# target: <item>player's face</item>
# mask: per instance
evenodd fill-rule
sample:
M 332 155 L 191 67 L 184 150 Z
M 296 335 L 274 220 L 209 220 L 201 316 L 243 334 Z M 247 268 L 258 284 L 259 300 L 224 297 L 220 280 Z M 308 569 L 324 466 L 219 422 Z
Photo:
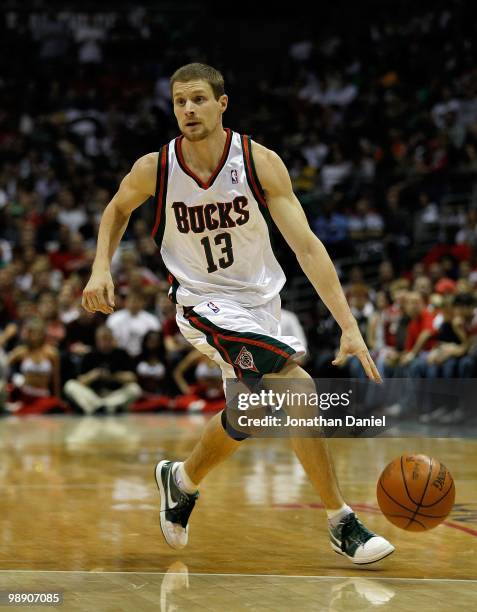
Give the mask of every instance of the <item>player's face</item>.
M 227 106 L 227 96 L 223 95 L 217 100 L 209 83 L 202 80 L 198 80 L 185 83 L 179 82 L 174 83 L 172 93 L 173 97 L 174 111 L 180 131 L 188 141 L 199 141 L 208 137 L 221 123 L 221 117 Z

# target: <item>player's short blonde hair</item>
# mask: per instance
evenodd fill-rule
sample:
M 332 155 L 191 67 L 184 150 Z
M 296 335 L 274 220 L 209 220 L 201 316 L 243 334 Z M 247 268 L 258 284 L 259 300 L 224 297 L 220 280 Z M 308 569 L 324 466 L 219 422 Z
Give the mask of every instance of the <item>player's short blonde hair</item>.
M 175 72 L 170 79 L 171 94 L 174 83 L 179 82 L 188 82 L 194 80 L 203 80 L 209 83 L 217 100 L 225 93 L 224 86 L 224 78 L 220 71 L 208 65 L 200 63 L 192 63 L 181 67 Z

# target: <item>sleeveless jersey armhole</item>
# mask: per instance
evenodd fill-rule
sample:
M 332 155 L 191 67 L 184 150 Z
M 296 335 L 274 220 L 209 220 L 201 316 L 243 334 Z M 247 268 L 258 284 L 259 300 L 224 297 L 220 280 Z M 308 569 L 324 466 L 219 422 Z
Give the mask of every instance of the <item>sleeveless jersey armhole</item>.
M 156 185 L 156 189 L 154 199 L 156 206 L 156 210 L 154 226 L 151 235 L 154 239 L 157 245 L 160 247 L 164 233 L 166 217 L 166 202 L 169 164 L 168 155 L 168 149 L 169 145 L 164 145 L 159 152 Z
M 248 184 L 257 202 L 266 209 L 268 209 L 267 203 L 265 197 L 264 191 L 260 183 L 254 164 L 252 152 L 252 144 L 251 137 L 246 135 L 241 135 L 242 148 L 243 152 L 245 170 Z

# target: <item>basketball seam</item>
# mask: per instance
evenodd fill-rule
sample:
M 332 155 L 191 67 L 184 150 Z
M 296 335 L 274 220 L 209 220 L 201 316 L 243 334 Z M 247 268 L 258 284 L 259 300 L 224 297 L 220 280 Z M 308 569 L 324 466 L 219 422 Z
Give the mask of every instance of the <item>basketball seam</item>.
M 412 522 L 416 522 L 418 524 L 425 530 L 427 529 L 426 525 L 425 525 L 418 520 L 414 518 L 415 519 L 410 519 L 410 523 L 404 528 L 407 529 Z M 391 517 L 408 519 L 410 517 L 404 516 L 406 515 L 392 514 L 388 514 L 385 516 Z
M 453 488 L 454 486 L 454 482 L 451 476 L 452 481 L 451 484 L 446 492 L 438 499 L 431 504 L 421 504 L 421 507 L 426 508 L 431 507 L 443 500 Z
M 430 460 L 427 480 L 419 503 L 416 509 L 407 526 L 408 527 L 409 527 L 417 514 L 420 508 L 429 484 L 433 466 L 433 459 L 431 458 Z M 402 461 L 402 456 L 401 458 L 401 463 Z M 402 467 L 402 462 L 401 465 Z
M 407 507 L 397 501 L 387 492 L 382 483 L 379 479 L 379 484 L 383 490 L 386 495 L 396 504 L 407 511 L 414 514 L 414 510 Z M 413 501 L 412 498 L 411 501 Z
M 414 504 L 418 505 L 418 501 L 417 503 L 411 496 L 408 489 L 407 482 L 404 472 L 403 465 L 403 460 L 402 455 L 400 459 L 401 472 L 403 481 L 406 491 L 407 494 L 409 498 Z
M 449 514 L 439 515 L 431 515 L 425 514 L 421 512 L 416 512 L 413 510 L 408 508 L 393 498 L 383 486 L 380 479 L 379 484 L 384 492 L 389 498 L 394 503 L 403 509 L 418 516 L 426 518 L 444 518 Z M 387 516 L 394 516 L 387 513 L 384 514 Z M 408 515 L 406 518 L 411 519 Z

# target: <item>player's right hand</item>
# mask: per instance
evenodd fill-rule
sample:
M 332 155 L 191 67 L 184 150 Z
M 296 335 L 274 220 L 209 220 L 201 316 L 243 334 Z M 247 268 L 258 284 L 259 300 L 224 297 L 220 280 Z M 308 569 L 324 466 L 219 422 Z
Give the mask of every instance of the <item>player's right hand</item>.
M 114 310 L 114 286 L 110 271 L 93 271 L 89 280 L 83 291 L 82 300 L 82 307 L 90 313 L 101 312 L 105 314 L 111 314 Z

